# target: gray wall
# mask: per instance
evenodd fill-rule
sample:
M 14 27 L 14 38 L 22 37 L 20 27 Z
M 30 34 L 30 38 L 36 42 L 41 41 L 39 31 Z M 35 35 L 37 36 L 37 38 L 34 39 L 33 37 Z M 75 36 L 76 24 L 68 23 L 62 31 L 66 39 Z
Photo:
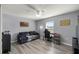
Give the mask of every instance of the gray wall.
M 3 26 L 2 31 L 9 30 L 11 34 L 11 39 L 13 43 L 16 39 L 17 33 L 27 31 L 31 31 L 35 30 L 35 21 L 26 19 L 27 18 L 23 18 L 10 15 L 5 14 L 1 15 L 4 17 L 2 17 L 3 19 L 2 23 L 3 21 L 2 28 Z M 20 21 L 25 21 L 29 23 L 29 27 L 20 27 Z
M 2 44 L 1 37 L 2 39 L 1 32 L 1 4 L 0 7 L 0 54 L 2 50 Z
M 35 27 L 37 27 L 37 31 L 41 34 L 43 35 L 43 30 L 44 32 L 46 22 L 49 21 L 54 21 L 55 22 L 54 31 L 57 33 L 61 34 L 62 38 L 62 43 L 69 45 L 72 45 L 72 37 L 75 36 L 76 36 L 76 32 L 77 18 L 78 14 L 79 16 L 79 11 L 75 11 L 77 12 L 68 13 L 61 15 L 55 16 L 51 18 L 47 19 L 43 19 L 38 21 L 36 21 L 37 26 Z M 70 19 L 71 23 L 69 26 L 64 26 L 66 27 L 60 26 L 60 20 L 64 20 L 62 19 Z M 41 31 L 40 28 L 39 29 L 40 25 L 44 26 L 44 27 Z

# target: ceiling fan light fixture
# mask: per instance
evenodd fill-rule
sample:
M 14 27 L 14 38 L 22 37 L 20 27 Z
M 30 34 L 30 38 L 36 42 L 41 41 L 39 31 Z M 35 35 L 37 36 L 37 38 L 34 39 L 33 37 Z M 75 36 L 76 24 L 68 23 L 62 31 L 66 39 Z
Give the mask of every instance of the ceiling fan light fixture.
M 38 11 L 36 14 L 36 17 L 40 17 L 42 13 L 40 12 L 42 11 Z
M 40 17 L 42 15 L 36 14 L 36 17 Z

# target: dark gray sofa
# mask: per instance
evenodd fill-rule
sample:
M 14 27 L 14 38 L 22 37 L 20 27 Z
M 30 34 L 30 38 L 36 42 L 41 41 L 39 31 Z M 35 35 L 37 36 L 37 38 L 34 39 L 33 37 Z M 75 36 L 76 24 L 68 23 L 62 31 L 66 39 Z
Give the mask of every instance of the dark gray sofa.
M 19 32 L 19 34 L 17 36 L 17 42 L 20 44 L 27 43 L 25 42 L 36 40 L 34 39 L 39 39 L 40 37 L 39 33 L 38 33 L 34 31 L 30 31 L 28 32 Z M 30 38 L 29 39 L 29 37 L 30 37 Z

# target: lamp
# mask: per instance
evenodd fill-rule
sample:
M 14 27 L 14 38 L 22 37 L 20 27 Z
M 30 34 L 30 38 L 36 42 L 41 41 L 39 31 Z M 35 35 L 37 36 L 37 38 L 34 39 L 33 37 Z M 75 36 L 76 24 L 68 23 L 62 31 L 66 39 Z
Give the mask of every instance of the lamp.
M 40 26 L 40 29 L 43 29 L 43 26 Z

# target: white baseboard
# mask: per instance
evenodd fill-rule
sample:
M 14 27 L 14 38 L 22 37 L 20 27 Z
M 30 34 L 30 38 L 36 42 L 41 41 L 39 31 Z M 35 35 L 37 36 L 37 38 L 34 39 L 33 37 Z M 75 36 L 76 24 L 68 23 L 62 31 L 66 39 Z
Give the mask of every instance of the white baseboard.
M 63 42 L 61 43 L 67 45 L 69 46 L 71 46 L 73 45 Z

